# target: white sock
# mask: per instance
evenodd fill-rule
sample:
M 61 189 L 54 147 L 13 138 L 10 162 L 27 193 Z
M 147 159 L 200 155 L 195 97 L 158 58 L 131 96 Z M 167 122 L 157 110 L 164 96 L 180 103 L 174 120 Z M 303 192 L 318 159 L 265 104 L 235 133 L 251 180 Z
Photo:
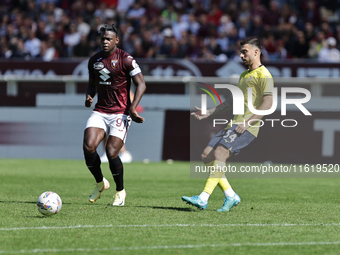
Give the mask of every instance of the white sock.
M 230 188 L 224 191 L 224 193 L 225 197 L 230 196 L 228 197 L 232 197 L 236 194 L 235 193 L 232 188 Z
M 210 196 L 210 194 L 204 191 L 199 195 L 199 198 L 204 202 L 208 202 L 208 200 Z

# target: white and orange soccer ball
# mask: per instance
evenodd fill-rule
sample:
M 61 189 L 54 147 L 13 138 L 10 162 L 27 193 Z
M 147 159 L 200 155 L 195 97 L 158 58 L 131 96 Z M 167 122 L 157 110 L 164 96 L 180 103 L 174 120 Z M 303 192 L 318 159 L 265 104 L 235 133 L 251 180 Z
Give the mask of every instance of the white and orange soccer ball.
M 57 193 L 50 191 L 45 191 L 47 192 L 43 192 L 38 198 L 37 203 L 37 208 L 39 212 L 46 216 L 51 216 L 58 213 L 60 210 L 62 206 L 62 201 L 60 197 Z

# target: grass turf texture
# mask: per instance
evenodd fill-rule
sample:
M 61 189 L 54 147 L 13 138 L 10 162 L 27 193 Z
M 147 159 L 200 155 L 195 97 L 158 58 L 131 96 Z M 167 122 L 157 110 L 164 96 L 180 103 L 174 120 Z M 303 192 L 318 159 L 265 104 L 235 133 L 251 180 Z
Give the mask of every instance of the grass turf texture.
M 184 162 L 143 164 L 137 162 L 125 165 L 125 187 L 127 191 L 126 207 L 112 207 L 115 186 L 107 164 L 103 164 L 103 173 L 112 185 L 94 204 L 88 203 L 88 197 L 94 189 L 94 180 L 83 161 L 51 160 L 13 160 L 1 159 L 0 166 L 0 254 L 12 253 L 43 254 L 49 252 L 57 254 L 238 254 L 339 254 L 340 246 L 340 227 L 339 223 L 340 191 L 339 179 L 230 179 L 231 184 L 242 199 L 242 203 L 229 212 L 221 213 L 215 212 L 223 205 L 223 194 L 217 186 L 211 197 L 206 211 L 201 211 L 182 202 L 180 197 L 200 194 L 206 179 L 190 179 L 189 163 Z M 36 210 L 36 200 L 41 193 L 49 190 L 54 191 L 61 196 L 63 203 L 61 211 L 53 217 L 44 217 Z

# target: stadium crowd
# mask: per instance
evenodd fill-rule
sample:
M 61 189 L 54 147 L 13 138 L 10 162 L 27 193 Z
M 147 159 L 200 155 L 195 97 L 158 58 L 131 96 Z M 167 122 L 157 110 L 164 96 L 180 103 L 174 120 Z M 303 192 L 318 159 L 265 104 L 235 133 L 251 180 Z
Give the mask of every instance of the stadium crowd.
M 121 42 L 119 47 L 125 50 L 136 58 L 183 58 L 222 61 L 229 59 L 238 59 L 238 42 L 247 37 L 260 37 L 263 45 L 263 58 L 267 60 L 308 58 L 326 62 L 340 62 L 340 1 L 330 0 L 173 0 L 166 1 L 158 0 L 101 0 L 97 1 L 81 0 L 0 0 L 0 53 L 2 58 L 42 59 L 47 62 L 57 58 L 74 57 L 88 57 L 101 49 L 97 30 L 104 23 L 117 25 L 121 32 Z

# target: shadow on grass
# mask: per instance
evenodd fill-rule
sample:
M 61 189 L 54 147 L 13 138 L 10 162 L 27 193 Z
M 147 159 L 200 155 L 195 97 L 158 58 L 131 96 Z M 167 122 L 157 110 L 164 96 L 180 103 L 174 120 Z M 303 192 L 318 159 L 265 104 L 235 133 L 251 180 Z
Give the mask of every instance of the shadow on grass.
M 35 204 L 38 202 L 34 201 L 0 201 L 0 203 L 22 203 L 31 204 Z M 64 205 L 65 204 L 73 204 L 71 203 L 63 203 L 65 202 L 61 203 Z
M 146 208 L 158 209 L 169 210 L 182 211 L 186 211 L 191 212 L 196 210 L 194 208 L 190 208 L 176 207 L 168 207 L 152 206 L 135 206 L 133 207 Z
M 26 218 L 50 218 L 51 216 L 38 215 L 36 216 L 26 216 Z

